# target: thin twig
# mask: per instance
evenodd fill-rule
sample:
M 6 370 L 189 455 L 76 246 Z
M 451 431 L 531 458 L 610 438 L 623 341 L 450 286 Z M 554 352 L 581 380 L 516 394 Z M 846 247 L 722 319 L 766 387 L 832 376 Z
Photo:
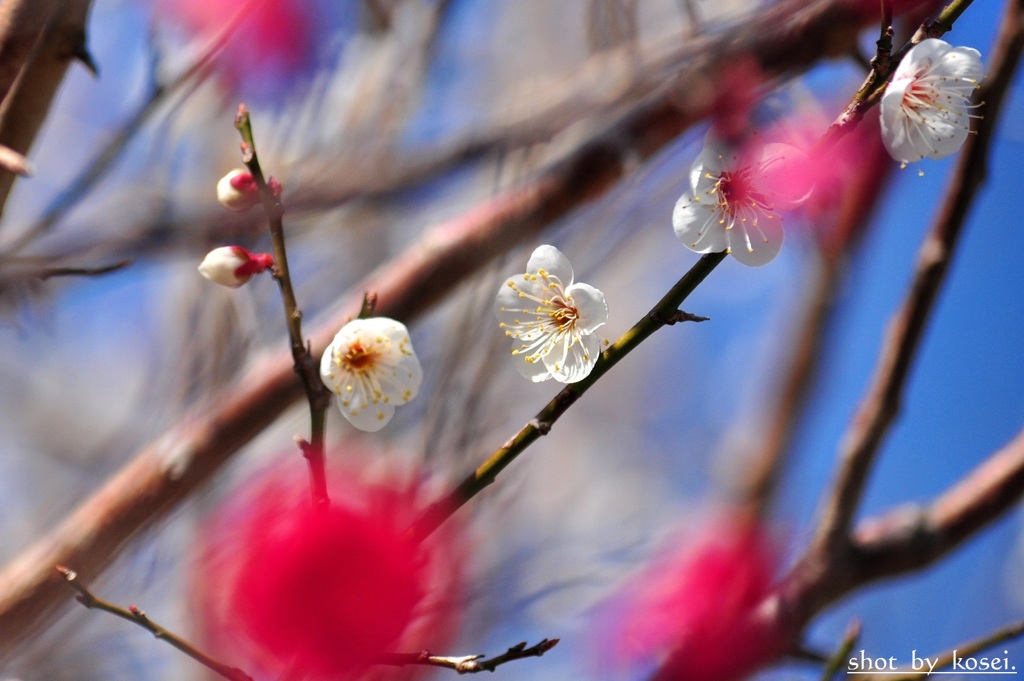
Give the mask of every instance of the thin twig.
M 74 276 L 96 276 L 118 271 L 132 264 L 132 260 L 126 259 L 110 264 L 93 267 L 57 267 L 47 268 L 40 271 L 37 276 L 43 280 L 55 277 Z
M 703 255 L 697 262 L 641 320 L 603 352 L 590 374 L 578 382 L 567 385 L 527 424 L 466 478 L 439 501 L 433 504 L 410 528 L 409 533 L 414 541 L 422 541 L 472 498 L 495 481 L 498 475 L 534 442 L 548 433 L 558 419 L 592 386 L 616 364 L 656 331 L 666 325 L 680 313 L 678 307 L 726 256 L 726 252 Z
M 326 411 L 330 404 L 330 392 L 320 379 L 318 366 L 303 335 L 301 326 L 302 312 L 298 305 L 290 275 L 283 226 L 283 208 L 279 196 L 268 185 L 262 171 L 256 149 L 249 112 L 244 104 L 240 104 L 235 117 L 235 125 L 242 137 L 243 161 L 255 180 L 268 221 L 274 252 L 274 276 L 278 283 L 284 305 L 294 367 L 303 384 L 310 409 L 311 436 L 308 442 L 300 443 L 300 448 L 308 463 L 312 502 L 315 507 L 321 508 L 330 505 L 326 477 L 324 436 L 326 420 Z
M 115 615 L 147 630 L 157 638 L 166 642 L 229 681 L 253 681 L 252 677 L 240 669 L 226 664 L 201 651 L 197 647 L 151 620 L 143 611 L 134 606 L 123 608 L 96 596 L 77 578 L 77 572 L 62 566 L 57 566 L 56 571 L 61 574 L 68 585 L 78 592 L 77 600 L 88 609 L 96 609 Z
M 664 318 L 664 323 L 667 325 L 673 325 L 684 322 L 694 322 L 698 323 L 710 320 L 710 317 L 698 315 L 680 310 L 675 311 L 677 312 L 671 314 Z
M 447 668 L 455 671 L 460 674 L 467 674 L 483 672 L 492 672 L 500 666 L 513 661 L 534 657 L 541 657 L 559 643 L 559 639 L 545 639 L 528 648 L 526 642 L 521 642 L 509 648 L 505 653 L 489 658 L 482 655 L 452 656 L 435 656 L 427 651 L 407 654 L 397 653 L 382 657 L 379 663 L 391 666 L 399 666 L 420 665 Z
M 860 637 L 862 628 L 859 620 L 856 620 L 848 626 L 843 639 L 840 645 L 830 657 L 824 666 L 821 677 L 821 681 L 830 681 L 846 662 L 849 654 Z

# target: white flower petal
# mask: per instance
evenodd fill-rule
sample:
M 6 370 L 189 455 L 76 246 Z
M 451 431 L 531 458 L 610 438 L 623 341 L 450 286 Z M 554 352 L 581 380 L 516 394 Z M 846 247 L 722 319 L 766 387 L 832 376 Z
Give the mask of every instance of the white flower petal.
M 780 218 L 758 220 L 755 226 L 752 221 L 737 222 L 733 228 L 727 232 L 730 243 L 730 253 L 737 261 L 749 266 L 761 266 L 773 260 L 779 253 L 783 240 L 783 232 Z
M 925 158 L 940 159 L 955 153 L 967 138 L 970 122 L 970 97 L 983 75 L 980 53 L 972 48 L 951 46 L 938 38 L 921 41 L 906 54 L 897 69 L 880 102 L 882 136 L 886 149 L 893 158 L 903 163 L 915 162 Z
M 547 300 L 551 292 L 539 277 L 533 274 L 528 273 L 524 275 L 517 275 L 508 279 L 498 292 L 495 303 L 495 313 L 501 320 L 505 315 L 520 316 L 518 312 L 525 309 L 532 310 L 538 305 L 535 299 Z
M 951 48 L 950 44 L 941 40 L 933 38 L 922 40 L 907 53 L 897 68 L 894 77 L 908 77 L 913 78 L 936 65 Z
M 963 112 L 944 111 L 927 114 L 923 116 L 929 135 L 928 140 L 930 153 L 925 156 L 934 159 L 941 159 L 956 153 L 962 146 L 968 137 L 970 124 L 968 115 Z
M 581 334 L 589 334 L 607 322 L 608 318 L 608 308 L 604 294 L 596 288 L 586 283 L 577 283 L 566 289 L 566 297 L 576 310 L 578 315 L 576 325 Z
M 557 350 L 545 357 L 544 361 L 550 372 L 551 377 L 561 383 L 574 383 L 583 379 L 592 371 L 600 354 L 601 339 L 592 334 L 573 339 L 565 338 Z
M 905 90 L 913 82 L 909 80 L 903 80 L 899 82 L 895 81 L 888 86 L 879 104 L 881 129 L 883 144 L 892 158 L 903 163 L 915 162 L 924 158 L 928 150 L 919 151 L 918 146 L 921 142 L 921 137 L 911 142 L 911 123 L 902 110 Z
M 723 225 L 719 224 L 722 219 L 717 209 L 717 205 L 713 196 L 704 196 L 699 199 L 687 193 L 679 199 L 674 208 L 672 220 L 676 236 L 686 247 L 698 253 L 720 252 L 727 249 L 728 242 Z
M 527 272 L 533 274 L 538 274 L 543 270 L 550 276 L 559 278 L 562 287 L 567 287 L 573 283 L 573 270 L 569 261 L 558 249 L 550 245 L 542 245 L 534 250 L 528 263 Z
M 944 55 L 942 61 L 943 73 L 945 77 L 979 81 L 983 78 L 983 69 L 980 52 L 976 49 L 964 46 L 960 46 L 951 49 Z
M 389 404 L 378 403 L 359 410 L 354 410 L 342 406 L 340 397 L 335 396 L 335 402 L 342 414 L 354 427 L 366 432 L 374 432 L 378 431 L 388 424 L 395 414 L 395 407 Z
M 514 356 L 514 366 L 519 374 L 535 383 L 549 380 L 552 376 L 543 359 L 530 360 L 528 354 L 518 354 Z

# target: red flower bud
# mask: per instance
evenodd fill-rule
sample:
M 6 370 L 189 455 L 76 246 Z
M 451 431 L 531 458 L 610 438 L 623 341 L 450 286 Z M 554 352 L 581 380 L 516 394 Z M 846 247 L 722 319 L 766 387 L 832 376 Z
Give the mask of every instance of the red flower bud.
M 274 265 L 273 257 L 266 253 L 253 253 L 240 246 L 227 246 L 217 248 L 209 252 L 198 267 L 199 272 L 206 278 L 216 283 L 232 288 L 237 288 L 245 284 L 255 275 L 261 273 Z

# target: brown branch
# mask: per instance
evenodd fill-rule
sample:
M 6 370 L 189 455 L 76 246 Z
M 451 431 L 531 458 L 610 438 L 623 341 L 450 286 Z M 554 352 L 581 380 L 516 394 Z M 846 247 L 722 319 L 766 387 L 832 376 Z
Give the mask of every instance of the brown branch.
M 722 86 L 715 77 L 741 58 L 754 61 L 767 79 L 779 78 L 804 69 L 819 59 L 840 56 L 856 46 L 856 30 L 877 20 L 875 14 L 866 10 L 862 0 L 827 0 L 809 3 L 804 0 L 785 0 L 754 12 L 747 21 L 727 31 L 683 41 L 673 36 L 670 41 L 674 48 L 661 50 L 635 67 L 636 78 L 613 98 L 596 100 L 585 90 L 571 88 L 557 98 L 557 103 L 543 108 L 535 114 L 458 139 L 438 151 L 375 170 L 372 176 L 353 185 L 345 185 L 346 179 L 331 177 L 328 197 L 321 188 L 300 188 L 288 205 L 296 209 L 336 205 L 360 197 L 379 197 L 432 177 L 455 165 L 478 159 L 492 152 L 543 144 L 582 119 L 614 120 L 613 128 L 621 127 L 621 121 L 640 115 L 655 134 L 659 128 L 680 132 L 708 115 Z M 586 81 L 608 58 L 600 56 L 585 64 L 576 74 Z M 620 47 L 631 64 L 635 55 Z M 929 6 L 940 4 L 935 0 L 925 0 Z M 395 154 L 390 150 L 384 155 L 390 160 Z
M 985 117 L 978 122 L 976 134 L 969 137 L 961 153 L 954 177 L 946 194 L 947 198 L 920 249 L 917 266 L 907 297 L 889 326 L 872 382 L 841 445 L 839 471 L 832 492 L 825 501 L 823 515 L 814 539 L 812 552 L 840 546 L 845 542 L 872 464 L 885 436 L 899 411 L 907 378 L 943 283 L 969 209 L 987 174 L 988 152 L 1005 93 L 1016 67 L 1024 40 L 1024 11 L 1019 0 L 1010 3 L 991 65 L 992 75 L 983 88 L 981 99 L 986 102 Z
M 984 117 L 962 151 L 947 197 L 931 232 L 925 238 L 915 276 L 904 303 L 889 329 L 874 379 L 842 447 L 837 480 L 825 503 L 824 512 L 812 544 L 779 586 L 775 598 L 776 617 L 795 637 L 822 608 L 869 582 L 930 564 L 1007 510 L 1024 492 L 1018 457 L 1024 457 L 1022 437 L 939 500 L 930 515 L 913 514 L 898 521 L 891 514 L 883 521 L 868 521 L 851 538 L 849 531 L 870 467 L 890 423 L 895 418 L 906 375 L 970 204 L 985 176 L 988 150 L 1003 99 L 1024 47 L 1024 0 L 1010 0 L 993 53 L 989 76 L 982 90 L 987 103 Z M 918 553 L 925 544 L 933 548 Z
M 855 533 L 854 548 L 859 556 L 856 579 L 863 583 L 915 570 L 937 561 L 1015 505 L 1024 494 L 1024 429 L 1013 440 L 928 505 L 920 508 L 899 508 L 881 516 L 860 522 Z
M 541 657 L 559 643 L 559 639 L 545 639 L 528 648 L 526 642 L 521 642 L 511 647 L 504 653 L 488 659 L 483 655 L 453 656 L 435 656 L 428 651 L 406 654 L 398 653 L 385 656 L 379 660 L 381 664 L 392 666 L 404 666 L 417 665 L 447 668 L 455 671 L 459 674 L 465 674 L 495 671 L 501 665 L 518 660 L 533 657 Z
M 166 642 L 229 681 L 254 681 L 251 677 L 242 670 L 225 664 L 200 650 L 192 644 L 161 626 L 149 618 L 145 612 L 134 606 L 124 608 L 97 597 L 79 580 L 76 572 L 62 566 L 57 566 L 56 571 L 79 594 L 77 600 L 88 609 L 96 609 L 109 613 L 133 623 L 152 633 L 155 637 Z
M 0 4 L 0 101 L 6 98 L 16 78 L 24 66 L 43 31 L 59 8 L 59 0 L 9 0 Z
M 19 29 L 15 27 L 7 27 L 3 49 L 8 47 L 7 38 L 20 41 L 19 45 L 11 45 L 13 51 L 17 54 L 31 40 L 31 48 L 23 60 L 16 54 L 11 61 L 4 63 L 9 54 L 0 51 L 0 90 L 4 87 L 12 69 L 17 67 L 17 74 L 7 89 L 0 105 L 0 144 L 24 156 L 28 153 L 48 112 L 70 62 L 88 53 L 85 47 L 86 23 L 92 0 L 49 0 L 45 3 L 25 2 L 14 2 L 8 16 L 18 19 L 28 17 L 33 29 L 28 34 L 14 35 Z M 16 175 L 6 170 L 0 170 L 0 215 L 2 212 Z M 46 23 L 35 32 L 35 21 L 48 15 Z M 91 63 L 91 58 L 82 60 Z
M 764 421 L 768 430 L 756 449 L 744 463 L 743 473 L 726 481 L 742 504 L 755 513 L 763 513 L 771 502 L 779 479 L 791 449 L 792 440 L 804 415 L 826 345 L 836 296 L 842 285 L 848 258 L 866 234 L 874 218 L 874 211 L 885 192 L 894 165 L 882 143 L 877 123 L 866 121 L 854 136 L 842 140 L 822 159 L 822 163 L 847 163 L 846 159 L 857 158 L 857 165 L 844 180 L 835 207 L 822 218 L 807 217 L 817 249 L 797 316 L 799 320 L 796 332 L 786 347 L 780 379 L 766 403 L 768 414 Z
M 39 272 L 37 276 L 44 280 L 55 277 L 78 276 L 97 276 L 117 271 L 129 266 L 132 262 L 131 260 L 122 260 L 117 262 L 95 267 L 54 267 L 45 269 Z
M 10 654 L 18 643 L 39 630 L 61 602 L 62 587 L 48 566 L 74 563 L 83 574 L 94 575 L 103 570 L 139 530 L 154 523 L 217 471 L 240 448 L 282 413 L 301 394 L 288 356 L 279 355 L 247 371 L 235 388 L 197 411 L 138 452 L 134 459 L 52 530 L 0 570 L 0 659 Z M 376 290 L 380 297 L 377 313 L 410 322 L 500 253 L 531 238 L 550 223 L 608 190 L 637 161 L 657 152 L 705 113 L 708 102 L 695 95 L 686 95 L 689 103 L 678 109 L 673 94 L 667 92 L 639 104 L 526 185 L 503 194 L 432 230 L 393 261 L 386 263 L 345 297 L 336 314 L 312 333 L 313 355 L 319 355 L 344 321 L 357 313 L 365 290 Z M 766 72 L 777 73 L 807 65 L 835 50 L 836 36 L 852 41 L 854 29 L 872 18 L 861 13 L 859 0 L 829 0 L 808 8 L 795 0 L 789 0 L 756 15 L 753 25 L 720 38 L 719 52 L 699 55 L 697 64 L 682 69 L 686 78 L 700 78 L 701 69 L 722 64 L 744 50 L 754 51 Z M 729 43 L 725 37 L 749 36 L 747 43 Z
M 249 111 L 244 104 L 239 104 L 235 118 L 235 126 L 241 135 L 243 161 L 254 178 L 268 222 L 274 253 L 274 278 L 278 283 L 284 307 L 294 369 L 302 382 L 310 411 L 311 435 L 310 440 L 299 444 L 308 465 L 312 502 L 315 507 L 326 508 L 330 503 L 326 479 L 325 438 L 326 412 L 331 402 L 330 392 L 321 380 L 318 365 L 303 334 L 302 327 L 303 312 L 298 305 L 291 278 L 283 226 L 283 209 L 278 192 L 272 190 L 263 174 L 256 149 Z
M 202 82 L 211 72 L 213 61 L 249 11 L 258 0 L 247 0 L 204 45 L 193 60 L 176 76 L 167 83 L 157 82 L 135 111 L 111 138 L 47 207 L 41 216 L 5 246 L 6 253 L 16 253 L 53 227 L 89 194 L 92 189 L 114 168 L 129 143 L 167 100 L 184 90 L 187 85 Z

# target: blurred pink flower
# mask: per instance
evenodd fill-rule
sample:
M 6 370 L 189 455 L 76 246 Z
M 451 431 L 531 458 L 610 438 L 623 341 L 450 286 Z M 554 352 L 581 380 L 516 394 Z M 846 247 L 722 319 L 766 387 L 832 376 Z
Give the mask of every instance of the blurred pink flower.
M 313 15 L 313 3 L 286 0 L 157 0 L 157 11 L 183 26 L 188 31 L 201 40 L 210 39 L 243 11 L 238 27 L 215 60 L 219 72 L 231 85 L 246 80 L 253 85 L 262 81 L 287 78 L 306 65 L 312 54 L 312 27 L 316 19 Z
M 767 80 L 757 61 L 750 56 L 738 56 L 736 61 L 728 65 L 716 79 L 718 84 L 711 110 L 712 130 L 716 137 L 733 142 L 739 141 L 751 129 L 751 115 L 762 95 Z
M 880 135 L 878 114 L 874 113 L 867 116 L 828 150 L 812 150 L 806 171 L 816 179 L 814 193 L 801 208 L 802 222 L 808 226 L 813 241 L 827 257 L 837 257 L 845 253 L 860 240 L 863 230 L 871 224 L 870 215 L 893 167 Z
M 455 615 L 448 601 L 454 593 L 460 564 L 445 537 L 428 548 L 408 541 L 404 531 L 414 513 L 410 495 L 382 486 L 361 486 L 352 471 L 330 470 L 332 504 L 328 510 L 313 510 L 308 493 L 297 454 L 284 475 L 274 475 L 244 488 L 236 500 L 218 510 L 206 531 L 195 578 L 200 594 L 202 621 L 215 654 L 259 677 L 276 678 L 291 672 L 313 679 L 360 679 L 384 653 L 408 649 L 413 651 L 447 644 L 454 628 Z M 445 607 L 431 593 L 443 582 Z
M 613 654 L 612 663 L 620 667 L 633 666 L 645 660 L 661 659 L 654 681 L 735 681 L 781 653 L 785 638 L 782 633 L 767 628 L 754 617 L 758 605 L 770 594 L 777 562 L 766 532 L 762 527 L 739 516 L 726 515 L 712 522 L 695 541 L 649 566 L 629 581 L 612 602 L 602 639 L 604 651 Z

